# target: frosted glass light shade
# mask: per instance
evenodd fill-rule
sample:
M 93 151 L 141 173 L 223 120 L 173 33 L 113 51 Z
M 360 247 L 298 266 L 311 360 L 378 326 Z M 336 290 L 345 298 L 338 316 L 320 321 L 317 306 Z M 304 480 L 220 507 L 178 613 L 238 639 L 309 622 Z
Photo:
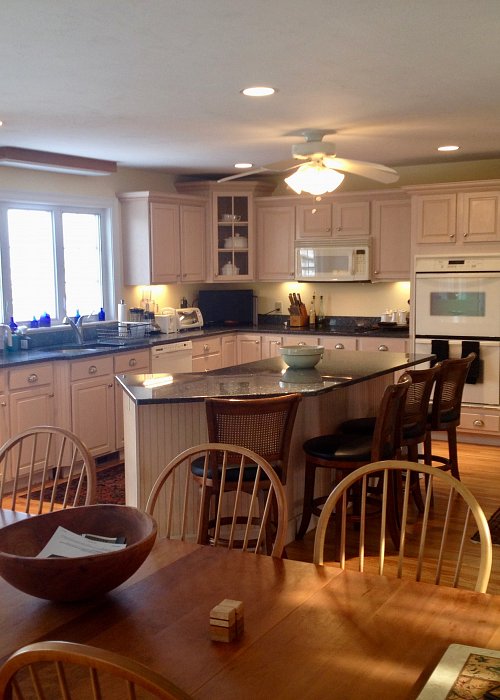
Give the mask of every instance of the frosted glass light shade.
M 298 194 L 304 191 L 314 195 L 321 195 L 335 190 L 343 181 L 344 175 L 333 169 L 327 168 L 320 164 L 314 163 L 307 163 L 300 166 L 292 175 L 285 179 L 285 182 Z

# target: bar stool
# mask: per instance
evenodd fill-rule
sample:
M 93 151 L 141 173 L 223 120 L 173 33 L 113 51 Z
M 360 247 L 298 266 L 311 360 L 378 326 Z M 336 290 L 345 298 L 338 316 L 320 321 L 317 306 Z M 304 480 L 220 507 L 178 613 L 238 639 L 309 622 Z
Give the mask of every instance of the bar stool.
M 254 399 L 233 399 L 211 398 L 205 401 L 209 442 L 232 444 L 249 449 L 266 459 L 276 472 L 282 484 L 286 484 L 290 454 L 291 438 L 299 404 L 302 399 L 301 394 L 295 393 L 284 396 Z M 247 466 L 243 472 L 242 490 L 249 493 L 253 490 L 255 481 L 255 467 Z M 224 491 L 236 491 L 240 471 L 236 469 L 228 469 L 223 487 Z M 200 480 L 203 476 L 203 460 L 194 460 L 190 469 L 195 480 Z M 264 477 L 259 486 L 261 501 L 268 487 Z M 216 494 L 218 488 L 218 479 L 211 478 L 210 485 Z M 205 515 L 210 523 L 209 514 Z
M 457 448 L 457 428 L 460 424 L 462 399 L 465 382 L 471 365 L 477 355 L 472 352 L 464 358 L 454 359 L 446 359 L 436 365 L 439 369 L 436 379 L 436 383 L 433 396 L 431 410 L 428 416 L 424 446 L 424 463 L 431 466 L 434 462 L 438 462 L 439 469 L 450 470 L 455 478 L 460 479 Z M 448 457 L 437 456 L 432 454 L 432 431 L 443 431 L 447 433 Z
M 367 464 L 384 459 L 394 459 L 401 445 L 403 411 L 407 393 L 412 381 L 408 374 L 404 374 L 397 384 L 386 386 L 375 421 L 373 434 L 353 434 L 337 433 L 315 437 L 306 441 L 303 446 L 306 457 L 303 513 L 296 539 L 302 539 L 307 531 L 312 515 L 320 516 L 320 507 L 326 500 L 326 496 L 314 497 L 316 469 L 326 469 L 335 470 L 335 483 L 339 483 L 345 474 Z M 398 536 L 394 526 L 391 532 L 393 538 Z

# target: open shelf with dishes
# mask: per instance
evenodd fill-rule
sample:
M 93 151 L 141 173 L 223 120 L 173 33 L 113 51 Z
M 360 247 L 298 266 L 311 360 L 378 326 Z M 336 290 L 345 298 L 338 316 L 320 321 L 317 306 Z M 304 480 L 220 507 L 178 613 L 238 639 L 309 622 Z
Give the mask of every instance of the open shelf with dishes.
M 216 276 L 220 276 L 234 278 L 243 276 L 248 277 L 249 273 L 249 196 L 227 195 L 216 195 L 217 243 L 217 263 Z

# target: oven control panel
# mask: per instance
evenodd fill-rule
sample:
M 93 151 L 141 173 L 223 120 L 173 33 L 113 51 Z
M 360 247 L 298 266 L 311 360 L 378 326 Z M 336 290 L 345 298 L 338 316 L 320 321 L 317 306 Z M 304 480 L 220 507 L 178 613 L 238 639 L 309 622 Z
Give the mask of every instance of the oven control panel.
M 423 272 L 500 272 L 500 255 L 470 255 L 446 257 L 441 255 L 439 256 L 416 256 L 415 261 L 415 271 L 417 274 Z

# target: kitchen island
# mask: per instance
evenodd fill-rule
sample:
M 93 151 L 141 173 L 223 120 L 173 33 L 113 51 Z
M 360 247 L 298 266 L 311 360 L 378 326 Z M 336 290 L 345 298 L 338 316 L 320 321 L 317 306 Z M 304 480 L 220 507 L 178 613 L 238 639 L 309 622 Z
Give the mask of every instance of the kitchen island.
M 428 361 L 433 356 L 402 353 L 331 351 L 326 350 L 320 363 L 312 370 L 290 370 L 279 357 L 203 373 L 181 374 L 137 374 L 116 377 L 124 390 L 126 504 L 144 508 L 157 475 L 170 460 L 184 449 L 207 440 L 204 400 L 209 397 L 252 398 L 275 396 L 297 392 L 303 396 L 293 432 L 287 491 L 289 510 L 289 541 L 295 538 L 297 520 L 301 516 L 304 476 L 303 442 L 312 436 L 333 431 L 345 419 L 375 414 L 383 391 L 405 369 Z M 316 484 L 320 493 L 330 491 L 329 473 Z M 160 530 L 162 513 L 157 511 Z

